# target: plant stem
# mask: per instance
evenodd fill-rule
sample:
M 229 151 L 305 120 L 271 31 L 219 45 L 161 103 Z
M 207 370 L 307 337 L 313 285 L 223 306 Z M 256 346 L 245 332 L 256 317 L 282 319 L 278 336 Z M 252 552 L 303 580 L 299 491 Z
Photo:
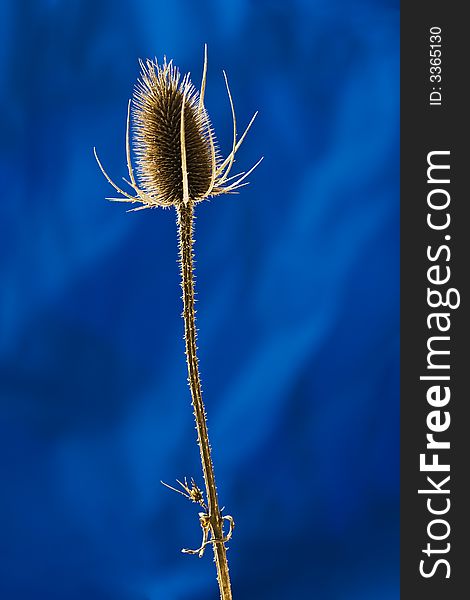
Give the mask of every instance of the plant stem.
M 232 600 L 228 563 L 226 553 L 226 547 L 223 541 L 223 520 L 219 506 L 207 426 L 207 420 L 202 395 L 197 354 L 195 316 L 195 294 L 193 252 L 194 241 L 193 236 L 194 204 L 191 198 L 187 204 L 182 203 L 177 206 L 178 224 L 179 253 L 181 273 L 181 285 L 183 292 L 183 314 L 185 330 L 186 357 L 188 370 L 188 380 L 192 398 L 192 402 L 198 438 L 197 440 L 199 448 L 206 491 L 214 554 L 221 600 Z

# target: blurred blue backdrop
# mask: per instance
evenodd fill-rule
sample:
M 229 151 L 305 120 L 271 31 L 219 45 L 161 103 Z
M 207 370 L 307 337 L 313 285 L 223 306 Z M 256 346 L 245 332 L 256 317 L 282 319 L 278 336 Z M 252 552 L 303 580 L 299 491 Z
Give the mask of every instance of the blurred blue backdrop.
M 257 108 L 261 112 L 237 159 L 241 171 L 264 154 L 265 160 L 238 196 L 220 197 L 198 206 L 196 235 L 199 343 L 203 383 L 221 502 L 238 523 L 229 553 L 235 599 L 389 600 L 399 598 L 398 360 L 399 340 L 399 17 L 397 0 L 198 1 L 10 0 L 0 6 L 1 53 L 0 356 L 0 597 L 4 600 L 216 600 L 217 588 L 210 550 L 201 560 L 180 553 L 181 547 L 197 547 L 201 539 L 196 507 L 159 484 L 192 475 L 202 484 L 186 378 L 174 211 L 155 210 L 126 214 L 126 206 L 104 201 L 112 192 L 93 159 L 93 145 L 115 181 L 126 174 L 124 137 L 127 102 L 138 74 L 138 58 L 168 56 L 199 85 L 205 41 L 210 49 L 206 102 L 224 155 L 231 150 L 231 119 L 221 69 L 228 71 L 241 130 Z

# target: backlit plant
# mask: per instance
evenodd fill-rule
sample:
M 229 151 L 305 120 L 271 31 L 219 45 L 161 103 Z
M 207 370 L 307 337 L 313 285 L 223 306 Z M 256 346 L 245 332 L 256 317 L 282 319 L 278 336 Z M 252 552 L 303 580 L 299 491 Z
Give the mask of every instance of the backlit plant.
M 237 127 L 233 101 L 225 71 L 224 76 L 232 114 L 233 138 L 231 151 L 225 159 L 221 157 L 204 102 L 207 71 L 207 50 L 206 46 L 201 88 L 198 92 L 191 82 L 188 74 L 182 77 L 172 62 L 165 59 L 162 64 L 152 60 L 140 61 L 141 73 L 132 98 L 128 105 L 126 135 L 126 151 L 130 193 L 123 190 L 109 177 L 95 151 L 95 157 L 103 174 L 120 196 L 108 200 L 137 204 L 131 211 L 161 207 L 175 207 L 177 215 L 178 235 L 187 368 L 206 494 L 206 499 L 194 480 L 177 481 L 181 489 L 168 487 L 201 506 L 199 519 L 203 534 L 201 546 L 195 550 L 184 549 L 183 552 L 202 556 L 207 545 L 212 545 L 214 553 L 221 600 L 230 600 L 232 596 L 227 557 L 226 542 L 231 538 L 234 526 L 233 517 L 222 514 L 218 498 L 208 434 L 206 414 L 203 403 L 196 343 L 194 261 L 194 206 L 210 197 L 234 193 L 247 183 L 246 179 L 259 164 L 262 158 L 247 172 L 230 175 L 236 155 L 257 114 L 254 115 L 241 137 L 237 140 Z M 133 148 L 137 161 L 135 172 L 132 164 L 130 131 L 131 115 L 133 123 Z

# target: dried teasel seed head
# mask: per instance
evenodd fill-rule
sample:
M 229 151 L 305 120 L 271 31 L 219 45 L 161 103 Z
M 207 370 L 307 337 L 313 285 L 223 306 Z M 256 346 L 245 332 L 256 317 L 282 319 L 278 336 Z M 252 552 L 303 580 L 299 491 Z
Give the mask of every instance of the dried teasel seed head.
M 232 114 L 233 136 L 232 150 L 226 158 L 222 159 L 218 150 L 210 120 L 204 105 L 207 69 L 207 45 L 200 93 L 192 84 L 187 73 L 183 78 L 176 67 L 165 59 L 161 65 L 155 60 L 140 61 L 141 73 L 135 88 L 132 104 L 133 109 L 134 151 L 137 158 L 137 178 L 134 172 L 131 156 L 130 132 L 131 100 L 128 107 L 126 139 L 126 150 L 129 181 L 125 180 L 131 187 L 135 195 L 123 191 L 108 175 L 94 150 L 97 162 L 107 180 L 121 196 L 108 200 L 141 204 L 136 210 L 161 206 L 166 207 L 191 202 L 199 202 L 208 197 L 232 193 L 249 183 L 245 180 L 260 163 L 262 158 L 248 171 L 229 176 L 238 150 L 256 117 L 256 112 L 238 140 L 234 105 L 225 71 L 224 76 Z
M 182 81 L 178 69 L 165 61 L 162 66 L 155 62 L 148 60 L 141 64 L 141 76 L 135 90 L 133 102 L 133 115 L 135 150 L 137 158 L 137 173 L 142 189 L 149 195 L 158 195 L 164 203 L 175 204 L 184 198 L 182 162 L 181 122 L 184 118 L 184 132 L 188 193 L 190 198 L 196 201 L 205 197 L 212 187 L 213 161 L 216 169 L 219 163 L 217 151 L 211 149 L 214 144 L 209 118 L 205 109 L 199 110 L 199 95 L 187 75 Z

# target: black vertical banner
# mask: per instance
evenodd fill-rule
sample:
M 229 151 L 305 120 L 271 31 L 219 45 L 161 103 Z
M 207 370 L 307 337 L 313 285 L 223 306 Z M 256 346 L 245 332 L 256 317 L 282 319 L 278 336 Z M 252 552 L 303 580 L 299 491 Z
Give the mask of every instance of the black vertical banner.
M 460 600 L 468 595 L 470 543 L 470 445 L 469 392 L 465 381 L 470 375 L 470 297 L 469 288 L 470 234 L 469 217 L 470 153 L 466 143 L 469 138 L 468 100 L 469 52 L 470 29 L 464 14 L 466 3 L 430 0 L 426 2 L 403 2 L 401 8 L 401 369 L 401 594 L 402 600 L 433 599 Z

